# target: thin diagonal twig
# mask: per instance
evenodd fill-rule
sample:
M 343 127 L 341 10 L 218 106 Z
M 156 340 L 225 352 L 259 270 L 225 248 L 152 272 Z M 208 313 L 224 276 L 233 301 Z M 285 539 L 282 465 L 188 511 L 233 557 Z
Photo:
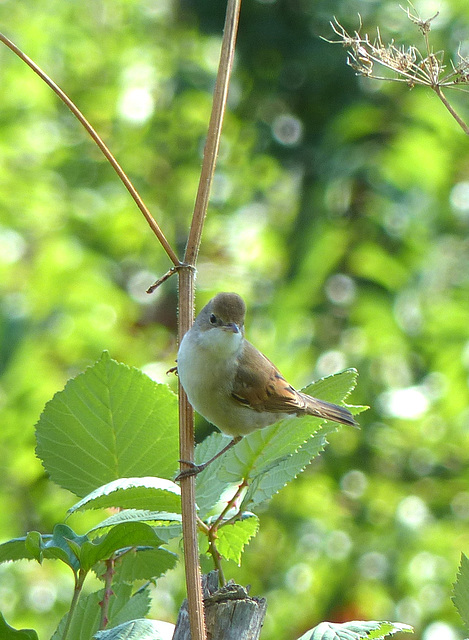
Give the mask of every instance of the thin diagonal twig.
M 4 34 L 0 33 L 0 40 L 35 72 L 56 94 L 70 110 L 79 121 L 93 139 L 113 168 L 127 189 L 158 239 L 163 248 L 174 265 L 179 265 L 180 261 L 157 223 L 146 206 L 130 180 L 109 149 L 102 139 L 79 109 L 61 88 L 30 58 L 14 43 L 5 36 Z

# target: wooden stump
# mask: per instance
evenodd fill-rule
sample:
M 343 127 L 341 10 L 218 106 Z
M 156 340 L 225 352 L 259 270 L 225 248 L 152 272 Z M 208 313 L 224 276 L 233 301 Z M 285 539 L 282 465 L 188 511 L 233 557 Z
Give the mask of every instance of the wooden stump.
M 259 638 L 266 610 L 266 600 L 262 598 L 251 598 L 244 587 L 231 583 L 218 589 L 218 571 L 212 571 L 207 576 L 203 575 L 202 582 L 205 618 L 207 633 L 207 640 L 258 640 Z M 185 600 L 180 609 L 173 640 L 191 640 L 187 607 L 187 600 Z

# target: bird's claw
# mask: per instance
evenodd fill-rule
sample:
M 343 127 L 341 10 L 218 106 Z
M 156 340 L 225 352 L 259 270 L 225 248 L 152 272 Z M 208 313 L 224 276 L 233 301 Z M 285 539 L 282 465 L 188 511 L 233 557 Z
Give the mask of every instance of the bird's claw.
M 207 465 L 205 464 L 197 464 L 191 461 L 181 460 L 179 462 L 189 466 L 189 468 L 181 470 L 177 475 L 173 481 L 178 482 L 182 479 L 197 475 L 204 470 Z

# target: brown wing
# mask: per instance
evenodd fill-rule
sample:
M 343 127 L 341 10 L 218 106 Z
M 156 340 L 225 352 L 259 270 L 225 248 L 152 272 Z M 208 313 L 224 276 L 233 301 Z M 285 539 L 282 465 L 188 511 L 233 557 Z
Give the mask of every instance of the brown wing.
M 245 346 L 239 360 L 238 370 L 234 382 L 232 393 L 233 398 L 259 412 L 297 413 L 304 411 L 305 403 L 301 396 L 285 379 L 275 366 L 249 342 L 245 341 Z
M 295 390 L 285 379 L 272 362 L 247 341 L 245 341 L 243 352 L 239 359 L 238 368 L 232 391 L 232 397 L 240 403 L 256 411 L 261 412 L 307 414 L 320 417 L 331 421 L 338 422 L 352 426 L 357 426 L 353 416 L 347 408 L 324 401 Z

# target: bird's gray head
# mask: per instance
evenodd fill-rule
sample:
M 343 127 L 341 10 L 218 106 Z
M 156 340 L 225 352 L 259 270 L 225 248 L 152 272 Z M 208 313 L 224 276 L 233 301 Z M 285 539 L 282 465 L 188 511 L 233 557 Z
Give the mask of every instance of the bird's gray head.
M 242 298 L 237 293 L 219 293 L 207 303 L 196 318 L 196 323 L 202 331 L 207 331 L 218 328 L 235 334 L 244 334 L 244 323 L 246 307 Z

